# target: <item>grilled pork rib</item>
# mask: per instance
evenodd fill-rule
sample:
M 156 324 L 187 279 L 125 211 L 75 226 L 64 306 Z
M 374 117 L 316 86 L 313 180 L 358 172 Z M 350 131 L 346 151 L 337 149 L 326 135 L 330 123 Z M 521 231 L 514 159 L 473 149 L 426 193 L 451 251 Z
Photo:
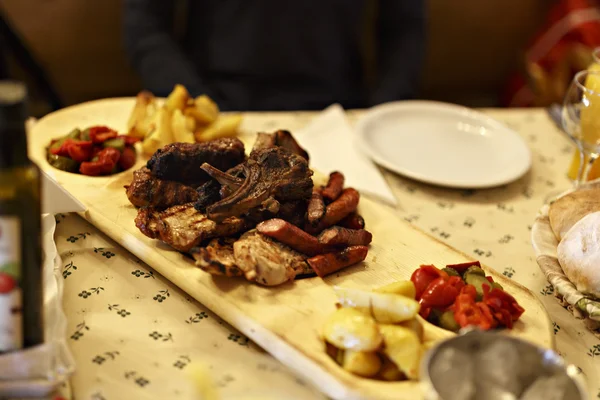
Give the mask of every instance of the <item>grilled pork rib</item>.
M 306 201 L 311 198 L 313 185 L 311 177 L 313 173 L 309 168 L 306 159 L 279 147 L 271 148 L 253 151 L 252 155 L 242 166 L 245 178 L 242 185 L 227 197 L 212 205 L 207 208 L 207 213 L 210 218 L 219 221 L 232 216 L 239 217 L 258 207 L 269 211 L 275 214 L 279 211 L 280 203 L 291 201 Z M 207 172 L 212 174 L 213 170 L 207 168 Z
M 309 161 L 309 155 L 297 142 L 289 131 L 283 130 L 278 130 L 272 134 L 266 133 L 258 133 L 257 138 L 253 147 L 252 152 L 275 147 L 281 147 L 291 152 L 300 156 Z
M 192 203 L 172 207 L 162 211 L 158 211 L 151 208 L 143 208 L 139 210 L 135 221 L 138 229 L 147 236 L 154 239 L 159 239 L 179 251 L 187 252 L 194 247 L 199 246 L 204 240 L 234 235 L 246 229 L 246 222 L 242 219 L 234 217 L 228 218 L 220 222 L 216 222 L 210 219 L 204 214 L 197 211 Z
M 129 200 L 135 207 L 153 207 L 157 209 L 164 209 L 172 206 L 191 202 L 198 201 L 199 195 L 195 189 L 178 182 L 159 179 L 153 176 L 148 168 L 145 167 L 133 172 L 133 180 L 130 185 L 126 186 L 126 193 Z
M 161 179 L 176 181 L 190 185 L 197 186 L 207 181 L 210 177 L 199 167 L 206 162 L 216 168 L 225 171 L 243 162 L 245 158 L 245 151 L 243 143 L 238 138 L 224 138 L 201 143 L 172 143 L 156 151 L 147 164 L 153 175 Z

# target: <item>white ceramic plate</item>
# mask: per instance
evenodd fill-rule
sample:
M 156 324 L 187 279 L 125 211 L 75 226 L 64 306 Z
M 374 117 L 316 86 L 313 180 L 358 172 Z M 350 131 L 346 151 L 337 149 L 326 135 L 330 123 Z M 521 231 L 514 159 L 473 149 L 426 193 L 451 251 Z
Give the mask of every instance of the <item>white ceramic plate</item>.
M 378 164 L 388 169 L 413 179 L 441 186 L 461 188 L 482 188 L 503 185 L 519 178 L 527 172 L 531 165 L 531 157 L 530 150 L 519 134 L 497 121 L 481 113 L 465 107 L 445 103 L 424 101 L 404 101 L 385 104 L 372 108 L 357 123 L 358 142 L 362 150 Z

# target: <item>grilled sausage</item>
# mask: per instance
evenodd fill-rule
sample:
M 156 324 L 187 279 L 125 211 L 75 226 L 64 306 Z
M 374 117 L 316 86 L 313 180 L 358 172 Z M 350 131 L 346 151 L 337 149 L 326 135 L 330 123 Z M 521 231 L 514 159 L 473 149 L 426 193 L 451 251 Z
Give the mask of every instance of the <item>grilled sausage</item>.
M 284 244 L 301 253 L 311 256 L 324 253 L 324 246 L 319 242 L 317 238 L 304 231 L 290 223 L 281 219 L 275 218 L 259 223 L 256 228 L 258 232 L 274 239 Z
M 364 229 L 365 227 L 365 223 L 364 218 L 355 212 L 353 212 L 338 223 L 339 226 L 344 227 L 350 229 Z
M 308 219 L 309 223 L 313 225 L 317 225 L 323 217 L 325 213 L 325 206 L 323 198 L 321 194 L 318 190 L 314 190 L 310 201 L 308 205 L 308 211 L 307 209 Z
M 318 276 L 322 277 L 340 270 L 344 268 L 360 262 L 364 260 L 368 252 L 368 246 L 350 246 L 339 252 L 318 255 L 307 260 L 308 263 Z
M 372 234 L 364 229 L 354 230 L 336 226 L 327 229 L 320 234 L 318 238 L 319 242 L 328 246 L 343 246 L 341 247 L 360 245 L 368 245 L 372 240 Z
M 331 173 L 326 187 L 322 190 L 322 197 L 332 202 L 338 199 L 342 192 L 345 179 L 343 174 L 337 171 Z
M 325 229 L 334 225 L 356 210 L 360 197 L 359 192 L 352 188 L 348 188 L 343 190 L 342 194 L 333 202 L 326 207 L 326 211 L 324 216 L 321 220 L 317 227 L 311 227 L 310 225 L 306 227 L 307 231 L 311 233 L 318 233 Z

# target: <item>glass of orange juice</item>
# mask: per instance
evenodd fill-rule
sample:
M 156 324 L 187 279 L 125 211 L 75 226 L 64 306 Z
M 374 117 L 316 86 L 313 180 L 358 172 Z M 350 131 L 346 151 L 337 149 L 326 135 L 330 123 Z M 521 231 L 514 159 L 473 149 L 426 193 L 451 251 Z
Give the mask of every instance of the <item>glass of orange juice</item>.
M 580 155 L 580 161 L 577 176 L 574 184 L 578 186 L 588 178 L 592 165 L 600 155 L 600 69 L 596 70 L 589 69 L 576 74 L 565 96 L 562 111 L 563 128 L 576 144 Z
M 577 175 L 581 164 L 581 153 L 576 149 L 573 155 L 572 161 L 568 171 L 568 177 L 573 180 L 577 179 Z M 593 61 L 588 67 L 588 71 L 600 71 L 600 47 L 598 47 L 593 50 L 592 55 Z M 592 164 L 587 175 L 586 180 L 592 180 L 600 178 L 600 161 L 593 163 Z M 583 163 L 588 163 L 589 159 L 584 156 Z

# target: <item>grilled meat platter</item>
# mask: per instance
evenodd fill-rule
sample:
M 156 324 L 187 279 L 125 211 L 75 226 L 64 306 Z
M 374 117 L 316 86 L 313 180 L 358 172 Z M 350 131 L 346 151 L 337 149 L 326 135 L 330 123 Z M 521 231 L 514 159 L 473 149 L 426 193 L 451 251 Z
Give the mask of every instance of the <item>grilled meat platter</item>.
M 318 276 L 322 277 L 365 260 L 372 236 L 365 228 L 364 220 L 357 212 L 360 194 L 352 188 L 344 188 L 344 175 L 337 171 L 330 174 L 327 185 L 315 187 L 308 154 L 288 131 L 280 130 L 273 133 L 258 133 L 255 143 L 248 156 L 242 142 L 236 138 L 225 138 L 199 143 L 171 143 L 156 151 L 144 167 L 134 172 L 132 182 L 125 187 L 128 199 L 134 206 L 139 207 L 135 224 L 144 235 L 159 240 L 192 257 L 198 267 L 210 274 L 231 277 L 241 277 L 261 285 L 274 286 L 302 277 Z

